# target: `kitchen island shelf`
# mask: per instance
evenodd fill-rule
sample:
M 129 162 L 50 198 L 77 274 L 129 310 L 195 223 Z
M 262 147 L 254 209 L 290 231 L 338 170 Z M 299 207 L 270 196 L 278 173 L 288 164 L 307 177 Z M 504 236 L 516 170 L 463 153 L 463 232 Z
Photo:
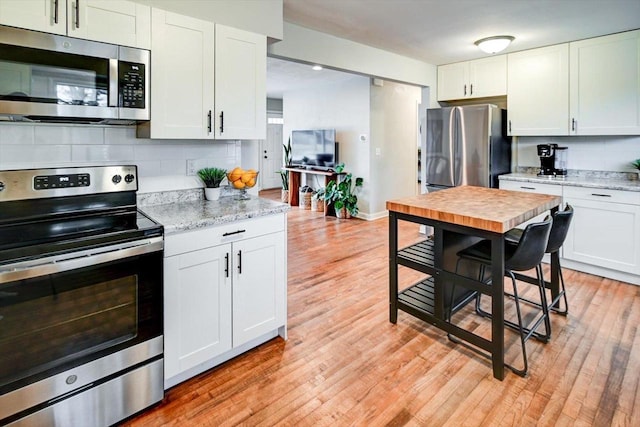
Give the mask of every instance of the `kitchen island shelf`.
M 404 248 L 398 251 L 398 264 L 402 265 L 421 272 L 432 275 L 435 274 L 434 262 L 435 256 L 433 240 L 429 238 L 425 240 Z
M 414 310 L 428 314 L 432 316 L 435 315 L 434 277 L 429 277 L 400 292 L 397 296 L 399 308 L 404 309 Z

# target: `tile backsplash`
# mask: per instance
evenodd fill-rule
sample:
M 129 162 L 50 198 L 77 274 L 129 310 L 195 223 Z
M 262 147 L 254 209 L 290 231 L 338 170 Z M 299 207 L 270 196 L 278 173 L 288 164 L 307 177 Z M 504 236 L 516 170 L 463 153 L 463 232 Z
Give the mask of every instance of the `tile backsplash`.
M 206 166 L 215 166 L 229 169 L 241 163 L 241 141 L 183 140 L 163 140 L 136 138 L 136 126 L 108 126 L 41 124 L 0 123 L 0 170 L 30 168 L 120 164 L 134 164 L 138 166 L 142 192 L 147 183 L 154 184 L 151 190 L 197 187 L 201 184 L 192 176 L 187 176 L 187 160 L 193 161 L 196 170 Z
M 568 147 L 568 169 L 579 170 L 622 172 L 628 172 L 632 170 L 629 162 L 640 158 L 640 136 L 572 136 L 568 137 L 519 137 L 515 146 L 516 150 L 516 167 L 540 167 L 540 161 L 537 155 L 537 144 L 552 143 Z

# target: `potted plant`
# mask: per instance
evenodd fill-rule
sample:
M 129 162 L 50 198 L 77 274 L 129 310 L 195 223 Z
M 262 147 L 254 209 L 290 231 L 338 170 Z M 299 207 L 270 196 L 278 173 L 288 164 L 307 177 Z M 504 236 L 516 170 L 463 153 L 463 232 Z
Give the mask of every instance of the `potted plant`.
M 226 176 L 227 171 L 228 170 L 214 167 L 206 167 L 197 171 L 198 176 L 203 182 L 205 186 L 205 198 L 208 200 L 216 200 L 219 198 L 220 190 L 220 185 L 223 180 Z
M 281 170 L 276 172 L 280 175 L 282 182 L 281 201 L 284 203 L 289 203 L 289 170 Z M 284 166 L 288 168 L 291 164 L 291 140 L 289 137 L 288 144 L 283 144 Z
M 311 199 L 311 210 L 313 211 L 320 212 L 324 212 L 324 198 L 325 190 L 322 186 L 314 192 Z
M 640 159 L 637 159 L 632 162 L 631 161 L 631 166 L 635 169 L 638 175 L 638 179 L 640 179 Z
M 356 194 L 358 190 L 363 184 L 363 178 L 359 177 L 354 179 L 352 174 L 348 173 L 339 181 L 330 181 L 326 187 L 324 198 L 325 202 L 333 205 L 338 218 L 348 217 L 357 215 L 358 211 L 357 203 L 358 199 Z M 335 172 L 339 174 L 343 171 L 344 167 L 343 162 L 335 167 Z

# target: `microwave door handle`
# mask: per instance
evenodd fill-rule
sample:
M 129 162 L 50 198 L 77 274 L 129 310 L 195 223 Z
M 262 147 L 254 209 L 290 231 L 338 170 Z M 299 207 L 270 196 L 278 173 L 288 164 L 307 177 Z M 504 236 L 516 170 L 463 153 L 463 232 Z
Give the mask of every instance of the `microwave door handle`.
M 118 107 L 119 105 L 118 99 L 119 93 L 119 87 L 118 64 L 118 59 L 109 59 L 109 82 L 108 107 Z

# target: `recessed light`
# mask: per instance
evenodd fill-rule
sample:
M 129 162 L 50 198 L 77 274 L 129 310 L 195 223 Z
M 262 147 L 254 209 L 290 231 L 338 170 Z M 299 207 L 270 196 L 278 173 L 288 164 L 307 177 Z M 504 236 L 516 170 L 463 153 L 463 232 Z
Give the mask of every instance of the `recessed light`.
M 323 68 L 322 66 L 318 65 L 314 65 L 312 68 L 313 70 L 318 71 L 322 70 Z

